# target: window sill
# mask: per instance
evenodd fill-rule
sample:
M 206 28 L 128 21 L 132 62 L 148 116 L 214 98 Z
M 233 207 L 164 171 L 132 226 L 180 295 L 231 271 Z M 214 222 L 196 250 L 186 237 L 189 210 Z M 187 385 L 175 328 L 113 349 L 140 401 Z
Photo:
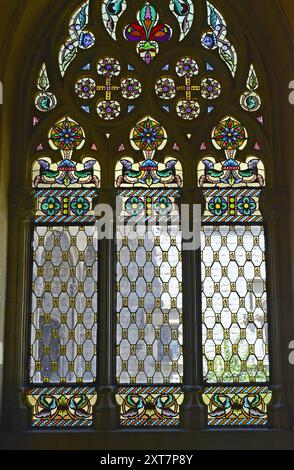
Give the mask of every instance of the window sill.
M 69 431 L 59 430 L 33 430 L 16 433 L 0 433 L 0 448 L 4 450 L 12 449 L 23 450 L 132 450 L 136 449 L 141 450 L 213 450 L 223 449 L 228 450 L 264 450 L 268 449 L 275 450 L 287 450 L 294 449 L 294 430 L 248 429 L 208 429 L 200 431 L 190 431 L 175 429 L 154 429 L 150 430 L 140 429 L 135 430 L 131 429 L 100 432 L 93 430 L 80 431 L 76 430 Z

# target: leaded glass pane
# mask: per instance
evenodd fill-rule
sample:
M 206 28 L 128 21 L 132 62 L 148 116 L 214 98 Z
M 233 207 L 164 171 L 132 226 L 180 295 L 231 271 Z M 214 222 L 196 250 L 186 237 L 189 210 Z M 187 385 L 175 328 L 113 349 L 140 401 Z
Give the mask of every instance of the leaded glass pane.
M 202 233 L 202 280 L 203 284 L 202 297 L 203 325 L 203 358 L 204 380 L 209 383 L 227 383 L 266 382 L 269 378 L 268 333 L 265 255 L 265 241 L 264 230 L 262 226 L 223 226 L 203 226 Z
M 133 239 L 123 238 L 117 238 L 117 379 L 119 383 L 132 384 L 159 383 L 181 383 L 183 374 L 182 337 L 182 271 L 181 248 L 181 232 L 171 233 L 166 229 L 161 229 L 157 227 L 153 236 L 149 232 L 144 236 Z
M 97 295 L 97 265 L 98 241 L 95 226 L 80 227 L 76 226 L 35 226 L 33 237 L 33 254 L 32 318 L 31 331 L 30 377 L 31 383 L 74 383 L 81 382 L 85 383 L 94 382 L 96 375 Z

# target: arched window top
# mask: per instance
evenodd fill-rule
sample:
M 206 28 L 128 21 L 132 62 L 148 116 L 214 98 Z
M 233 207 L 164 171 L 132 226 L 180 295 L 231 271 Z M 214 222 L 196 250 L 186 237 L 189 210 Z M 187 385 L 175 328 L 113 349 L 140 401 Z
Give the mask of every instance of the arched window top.
M 246 124 L 248 128 L 255 128 L 257 134 L 267 140 L 264 127 L 265 119 L 260 88 L 265 92 L 264 77 L 256 72 L 263 69 L 252 61 L 246 63 L 238 57 L 238 50 L 244 48 L 231 34 L 231 18 L 226 19 L 217 2 L 184 0 L 184 1 L 171 0 L 167 2 L 168 9 L 156 0 L 148 2 L 143 0 L 136 10 L 128 0 L 105 0 L 98 5 L 88 0 L 82 3 L 69 15 L 68 27 L 56 58 L 47 63 L 45 58 L 38 77 L 35 105 L 41 116 L 35 115 L 35 119 L 44 121 L 47 113 L 70 107 L 70 114 L 78 121 L 85 121 L 92 134 L 99 131 L 100 139 L 104 133 L 111 146 L 112 170 L 116 167 L 118 143 L 112 140 L 119 126 L 123 126 L 125 133 L 129 133 L 131 128 L 148 114 L 165 128 L 170 138 L 181 148 L 191 142 L 205 129 L 211 129 L 220 118 L 224 109 Z M 53 74 L 57 73 L 57 64 L 68 93 L 63 94 L 55 78 L 53 85 Z M 200 25 L 204 14 L 207 27 Z M 107 52 L 103 53 L 101 46 L 102 38 Z M 128 50 L 127 55 L 121 53 Z M 177 137 L 172 135 L 175 130 Z

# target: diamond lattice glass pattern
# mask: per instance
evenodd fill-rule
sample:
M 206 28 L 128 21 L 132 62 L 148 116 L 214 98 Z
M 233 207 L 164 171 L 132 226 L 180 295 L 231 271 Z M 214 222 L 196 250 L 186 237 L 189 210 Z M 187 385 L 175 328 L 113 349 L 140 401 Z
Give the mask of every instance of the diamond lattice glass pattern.
M 97 295 L 97 265 L 98 243 L 95 226 L 75 227 L 46 227 L 36 226 L 34 230 L 33 243 L 33 251 L 34 255 L 33 266 L 32 313 L 30 368 L 30 382 L 35 383 L 89 383 L 95 381 L 96 371 L 96 329 Z
M 149 232 L 143 237 L 131 239 L 125 238 L 117 239 L 117 381 L 122 384 L 143 384 L 178 383 L 182 382 L 183 367 L 182 344 L 182 272 L 181 249 L 181 233 L 178 229 L 176 236 L 171 235 L 168 230 L 164 230 L 153 238 Z
M 226 383 L 267 382 L 269 377 L 268 334 L 265 258 L 265 240 L 263 226 L 203 226 L 202 233 L 202 272 L 203 292 L 202 296 L 203 324 L 203 358 L 204 378 L 207 383 Z

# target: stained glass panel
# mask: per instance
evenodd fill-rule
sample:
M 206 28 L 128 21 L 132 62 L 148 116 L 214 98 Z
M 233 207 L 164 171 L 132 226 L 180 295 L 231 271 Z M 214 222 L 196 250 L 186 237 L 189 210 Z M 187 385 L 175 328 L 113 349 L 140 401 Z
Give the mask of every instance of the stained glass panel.
M 36 226 L 34 230 L 33 243 L 33 251 L 34 255 L 33 268 L 31 333 L 30 376 L 31 383 L 63 383 L 94 382 L 96 375 L 96 346 L 97 312 L 97 265 L 98 243 L 95 226 L 78 227 Z
M 83 50 L 91 48 L 95 43 L 95 37 L 93 33 L 86 28 L 89 22 L 89 9 L 90 1 L 86 0 L 75 10 L 70 19 L 68 30 L 69 35 L 64 42 L 60 46 L 58 58 L 60 72 L 63 78 L 66 72 L 66 71 L 77 55 L 78 52 L 81 48 Z
M 226 386 L 216 385 L 204 388 L 203 399 L 208 408 L 208 426 L 221 427 L 228 427 L 232 426 L 247 427 L 256 426 L 263 427 L 268 424 L 268 418 L 267 411 L 272 397 L 272 393 L 268 386 L 257 385 L 243 386 Z
M 243 92 L 240 98 L 240 104 L 243 109 L 249 112 L 256 112 L 261 106 L 261 99 L 259 95 L 258 95 L 256 91 L 259 87 L 259 84 L 256 72 L 253 64 L 251 64 L 247 80 L 246 86 L 247 90 Z
M 182 336 L 182 270 L 181 247 L 181 232 L 177 231 L 174 235 L 167 230 L 154 227 L 154 235 L 148 232 L 145 236 L 132 239 L 125 238 L 117 240 L 117 383 L 128 384 L 181 383 L 183 375 Z
M 173 77 L 165 75 L 162 75 L 156 80 L 154 88 L 156 96 L 162 100 L 169 101 L 172 100 L 178 95 L 178 99 L 175 104 L 176 111 L 179 117 L 187 121 L 195 120 L 199 116 L 205 100 L 215 100 L 220 97 L 222 88 L 220 83 L 215 77 L 209 76 L 202 76 L 205 72 L 204 63 L 199 59 L 188 56 L 177 58 L 175 64 Z M 168 69 L 164 68 L 163 70 L 170 70 L 170 65 Z M 174 103 L 171 101 L 171 106 Z M 213 107 L 210 112 L 215 108 Z
M 170 386 L 168 385 L 163 387 L 155 386 L 149 386 L 119 387 L 117 391 L 116 401 L 120 407 L 121 413 L 121 426 L 126 427 L 176 427 L 179 423 L 180 404 L 181 405 L 184 397 L 180 387 Z
M 88 427 L 93 424 L 93 407 L 97 399 L 97 394 L 94 387 L 70 387 L 59 386 L 55 387 L 36 387 L 30 390 L 26 397 L 27 403 L 32 409 L 32 424 L 34 428 L 59 428 Z
M 218 50 L 219 55 L 226 64 L 234 78 L 237 70 L 238 58 L 236 50 L 234 46 L 227 36 L 228 30 L 227 24 L 224 17 L 221 13 L 213 4 L 206 0 L 207 8 L 207 22 L 210 28 L 210 29 L 204 32 L 202 36 L 201 41 L 203 47 L 209 50 Z
M 265 241 L 264 230 L 262 226 L 220 226 L 203 226 L 201 247 L 202 255 L 202 275 L 203 289 L 202 293 L 203 329 L 203 358 L 204 380 L 209 383 L 256 382 L 267 382 L 269 378 L 268 333 L 265 255 Z

